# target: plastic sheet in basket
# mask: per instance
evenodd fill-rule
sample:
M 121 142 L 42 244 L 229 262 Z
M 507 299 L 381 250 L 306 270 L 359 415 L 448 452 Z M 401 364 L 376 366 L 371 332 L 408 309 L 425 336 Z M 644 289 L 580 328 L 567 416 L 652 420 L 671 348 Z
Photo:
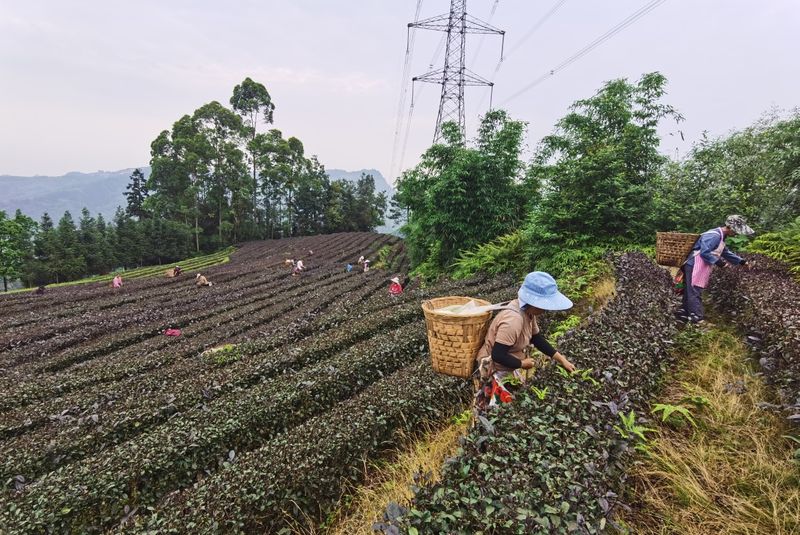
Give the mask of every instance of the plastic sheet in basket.
M 464 304 L 455 304 L 435 309 L 438 312 L 442 312 L 457 315 L 470 315 L 483 312 L 482 308 L 473 300 L 471 300 Z

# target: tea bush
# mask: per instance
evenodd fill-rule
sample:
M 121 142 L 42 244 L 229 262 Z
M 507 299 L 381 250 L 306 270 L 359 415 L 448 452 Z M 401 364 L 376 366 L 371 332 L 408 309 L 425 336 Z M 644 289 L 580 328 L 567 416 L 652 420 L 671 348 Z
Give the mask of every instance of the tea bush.
M 800 285 L 786 269 L 786 265 L 759 255 L 748 255 L 749 263 L 754 266 L 750 271 L 738 268 L 728 268 L 715 271 L 710 287 L 710 293 L 720 310 L 729 313 L 735 322 L 748 333 L 748 340 L 756 349 L 760 358 L 759 362 L 767 378 L 777 388 L 780 399 L 793 422 L 800 423 Z
M 365 476 L 361 459 L 373 457 L 388 448 L 396 447 L 395 440 L 399 433 L 412 434 L 425 422 L 445 420 L 472 395 L 468 382 L 434 373 L 427 361 L 421 360 L 375 383 L 353 398 L 276 438 L 263 447 L 236 458 L 229 466 L 178 495 L 170 497 L 156 513 L 135 530 L 163 533 L 183 533 L 187 531 L 206 533 L 274 533 L 286 526 L 286 518 L 312 520 L 311 524 L 322 521 L 330 507 L 336 504 L 342 493 L 344 480 L 357 485 Z
M 83 532 L 107 525 L 122 517 L 125 509 L 153 505 L 165 492 L 189 483 L 204 471 L 214 469 L 231 450 L 237 451 L 250 449 L 359 392 L 380 377 L 407 365 L 425 346 L 425 334 L 423 325 L 411 324 L 386 335 L 362 343 L 335 357 L 272 381 L 259 384 L 238 395 L 224 397 L 211 404 L 203 404 L 167 421 L 149 432 L 118 446 L 49 473 L 19 493 L 15 502 L 0 510 L 0 525 L 17 525 L 22 530 L 35 531 L 46 527 Z
M 201 357 L 181 361 L 188 376 L 171 375 L 177 368 L 161 370 L 147 378 L 131 378 L 132 392 L 122 391 L 113 402 L 95 409 L 100 415 L 83 423 L 67 413 L 62 424 L 20 434 L 2 465 L 16 490 L 0 502 L 0 532 L 13 525 L 15 532 L 100 532 L 136 510 L 141 514 L 155 506 L 166 493 L 190 485 L 197 477 L 223 468 L 234 457 L 260 447 L 308 419 L 321 415 L 380 378 L 406 365 L 425 351 L 425 336 L 418 299 L 444 293 L 475 294 L 502 301 L 510 295 L 513 285 L 509 279 L 461 281 L 409 292 L 397 300 L 377 290 L 384 283 L 342 274 L 367 291 L 340 298 L 324 314 L 301 321 L 306 311 L 317 311 L 316 299 L 310 299 L 295 317 L 295 326 L 276 337 L 236 345 L 237 360 L 223 364 Z M 324 284 L 308 287 L 307 295 L 329 295 Z M 27 477 L 21 480 L 12 476 L 23 469 Z M 47 448 L 35 447 L 50 436 Z M 148 391 L 156 394 L 142 397 L 139 393 Z M 285 343 L 303 339 L 289 347 Z
M 413 352 L 424 344 L 423 330 L 408 324 L 421 315 L 418 305 L 410 307 L 416 291 L 393 301 L 381 291 L 387 283 L 379 274 L 345 274 L 341 268 L 343 261 L 401 243 L 395 238 L 365 232 L 242 245 L 232 261 L 209 272 L 215 287 L 197 290 L 190 278 L 133 280 L 117 293 L 96 285 L 56 288 L 42 296 L 22 295 L 3 296 L 0 312 L 0 365 L 5 370 L 0 382 L 0 470 L 5 488 L 0 493 L 0 533 L 100 532 L 114 525 L 131 511 L 151 505 L 162 495 L 222 466 L 232 451 L 243 453 L 362 390 L 379 377 L 407 364 Z M 312 247 L 317 252 L 302 279 L 292 278 L 284 263 L 285 254 L 304 253 Z M 220 362 L 200 355 L 224 342 L 238 344 L 235 357 Z M 347 322 L 348 314 L 363 317 L 365 304 L 373 308 L 374 321 Z M 387 260 L 403 266 L 402 247 L 392 247 Z M 162 330 L 169 325 L 181 327 L 181 337 L 163 337 Z M 479 291 L 480 283 L 468 281 L 460 283 L 465 292 Z M 331 367 L 338 368 L 340 376 L 331 378 Z M 282 401 L 298 406 L 285 411 Z M 249 336 L 260 341 L 241 344 Z
M 669 276 L 640 253 L 627 253 L 614 260 L 617 281 L 616 296 L 602 311 L 588 319 L 581 328 L 564 334 L 558 346 L 578 367 L 595 370 L 569 375 L 552 366 L 539 370 L 532 382 L 539 396 L 527 385 L 517 393 L 516 401 L 485 414 L 463 441 L 458 456 L 445 465 L 440 483 L 420 487 L 408 509 L 389 507 L 386 524 L 379 526 L 387 532 L 445 533 L 452 534 L 601 532 L 610 521 L 633 449 L 640 439 L 623 429 L 623 414 L 641 435 L 635 414 L 645 414 L 648 399 L 656 392 L 663 373 L 671 363 L 669 350 L 675 329 L 670 311 L 673 305 Z

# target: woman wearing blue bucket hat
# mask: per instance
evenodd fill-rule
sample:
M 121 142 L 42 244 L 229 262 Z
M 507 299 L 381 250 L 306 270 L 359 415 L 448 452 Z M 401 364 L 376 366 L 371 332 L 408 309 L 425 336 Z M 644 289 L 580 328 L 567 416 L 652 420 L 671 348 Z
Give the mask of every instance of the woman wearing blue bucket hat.
M 554 360 L 568 371 L 574 371 L 575 367 L 566 357 L 553 348 L 540 332 L 536 318 L 546 311 L 556 311 L 570 309 L 573 305 L 572 301 L 558 291 L 557 282 L 546 272 L 531 272 L 526 277 L 518 292 L 518 298 L 509 302 L 494 318 L 487 332 L 484 344 L 478 352 L 477 359 L 482 381 L 482 386 L 478 393 L 477 403 L 480 410 L 482 404 L 492 404 L 497 394 L 502 401 L 510 400 L 510 395 L 502 386 L 503 379 L 510 374 L 517 373 L 521 369 L 531 369 L 535 362 L 527 356 L 531 345 Z

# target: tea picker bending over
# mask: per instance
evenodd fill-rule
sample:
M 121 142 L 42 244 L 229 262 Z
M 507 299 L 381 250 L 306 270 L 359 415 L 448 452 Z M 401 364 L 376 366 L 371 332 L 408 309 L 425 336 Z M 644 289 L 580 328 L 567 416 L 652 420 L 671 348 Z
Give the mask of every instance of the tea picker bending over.
M 207 278 L 200 273 L 196 273 L 196 281 L 195 283 L 197 287 L 202 287 L 207 286 L 209 287 L 213 285 L 213 283 L 207 280 Z
M 300 276 L 305 269 L 305 266 L 302 260 L 297 260 L 294 264 L 292 272 L 292 276 Z
M 403 288 L 400 281 L 399 277 L 396 276 L 391 279 L 391 283 L 389 287 L 389 292 L 391 296 L 400 296 L 403 292 Z
M 702 292 L 707 286 L 714 266 L 724 267 L 729 263 L 736 265 L 748 266 L 746 260 L 729 250 L 725 244 L 725 237 L 741 234 L 749 236 L 755 233 L 748 225 L 741 215 L 731 215 L 726 218 L 725 226 L 712 229 L 705 232 L 698 239 L 681 269 L 684 275 L 685 287 L 683 294 L 683 307 L 677 311 L 679 318 L 694 323 L 704 323 L 704 311 L 702 303 Z
M 498 401 L 507 402 L 513 400 L 509 391 L 503 386 L 503 382 L 509 375 L 514 374 L 521 380 L 520 369 L 531 369 L 535 362 L 528 356 L 531 345 L 554 360 L 568 371 L 573 372 L 576 367 L 552 346 L 540 332 L 536 318 L 546 311 L 556 311 L 570 309 L 573 304 L 569 299 L 558 291 L 556 281 L 549 274 L 542 272 L 531 272 L 526 277 L 518 292 L 518 298 L 512 301 L 495 316 L 487 332 L 484 344 L 479 350 L 476 357 L 480 374 L 480 387 L 476 397 L 476 409 L 482 410 Z

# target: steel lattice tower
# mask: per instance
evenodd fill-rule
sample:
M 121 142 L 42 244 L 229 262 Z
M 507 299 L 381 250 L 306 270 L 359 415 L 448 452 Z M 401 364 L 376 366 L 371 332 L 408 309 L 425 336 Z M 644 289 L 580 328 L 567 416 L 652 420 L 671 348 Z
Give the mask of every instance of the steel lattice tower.
M 444 67 L 413 78 L 412 82 L 424 82 L 440 84 L 442 88 L 434 139 L 434 143 L 439 142 L 442 134 L 441 129 L 442 124 L 449 121 L 457 122 L 463 139 L 465 135 L 464 87 L 469 86 L 486 86 L 493 87 L 493 83 L 483 78 L 465 67 L 466 37 L 467 33 L 482 34 L 499 34 L 504 38 L 505 32 L 467 14 L 466 7 L 466 0 L 451 0 L 450 10 L 449 14 L 444 14 L 408 24 L 409 30 L 415 28 L 447 32 Z

